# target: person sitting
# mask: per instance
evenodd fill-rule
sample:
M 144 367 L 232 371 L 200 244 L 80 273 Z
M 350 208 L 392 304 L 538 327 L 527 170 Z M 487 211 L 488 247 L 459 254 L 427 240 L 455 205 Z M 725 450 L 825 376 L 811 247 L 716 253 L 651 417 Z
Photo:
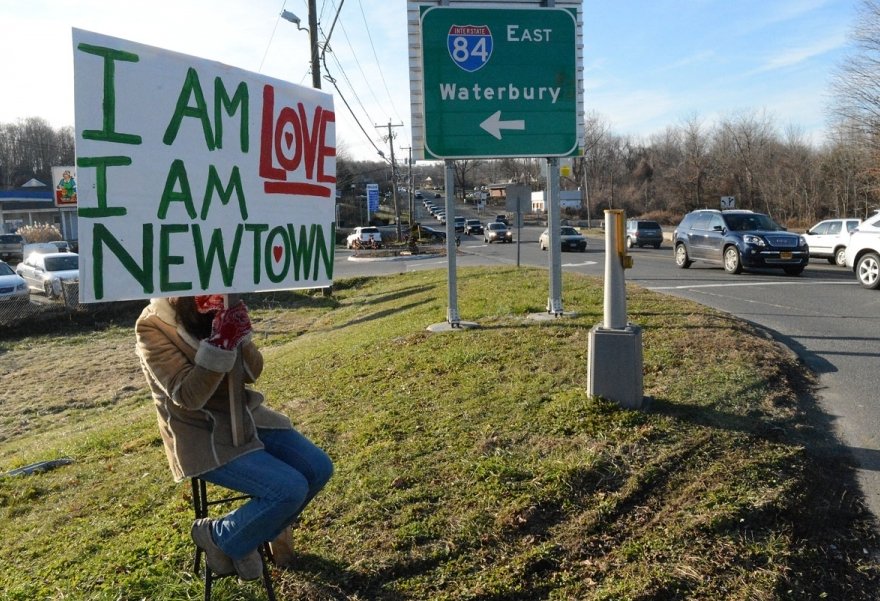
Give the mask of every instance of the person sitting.
M 234 410 L 240 411 L 241 439 L 235 440 L 230 402 L 229 378 L 239 354 L 243 361 L 245 383 L 254 383 L 263 370 L 263 357 L 252 339 L 251 322 L 244 302 L 225 309 L 222 294 L 152 299 L 136 321 L 136 351 L 154 402 L 163 444 L 174 481 L 195 477 L 251 496 L 248 501 L 218 519 L 205 518 L 194 521 L 190 532 L 195 544 L 205 552 L 208 566 L 217 575 L 237 574 L 243 581 L 260 578 L 263 564 L 257 548 L 264 542 L 279 538 L 333 475 L 333 463 L 325 452 L 293 428 L 289 418 L 263 405 L 263 394 L 244 386 L 230 395 L 240 403 Z

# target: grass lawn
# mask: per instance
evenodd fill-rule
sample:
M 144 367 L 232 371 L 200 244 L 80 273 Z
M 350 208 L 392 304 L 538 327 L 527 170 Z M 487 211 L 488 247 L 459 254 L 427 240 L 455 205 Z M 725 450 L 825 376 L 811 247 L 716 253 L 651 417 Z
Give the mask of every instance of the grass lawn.
M 816 407 L 812 378 L 792 354 L 745 323 L 690 302 L 632 287 L 628 291 L 629 319 L 643 327 L 646 410 L 628 411 L 586 394 L 588 333 L 603 318 L 601 280 L 564 274 L 565 309 L 577 315 L 545 322 L 525 318 L 544 309 L 548 293 L 547 270 L 504 268 L 459 269 L 458 294 L 461 319 L 480 323 L 479 329 L 430 334 L 425 328 L 446 318 L 446 270 L 337 281 L 332 298 L 309 292 L 246 296 L 267 367 L 258 385 L 269 405 L 290 415 L 297 427 L 329 451 L 337 466 L 333 480 L 304 514 L 293 535 L 301 558 L 293 571 L 275 571 L 276 590 L 282 600 L 654 600 L 671 599 L 756 600 L 787 599 L 876 600 L 880 581 L 880 543 L 855 481 L 852 465 L 830 436 L 830 419 Z M 22 334 L 0 329 L 0 473 L 39 461 L 69 456 L 74 463 L 40 474 L 0 478 L 0 598 L 12 600 L 58 599 L 178 601 L 203 597 L 201 581 L 188 572 L 192 559 L 190 489 L 171 482 L 150 400 L 134 354 L 133 325 L 137 310 L 100 321 L 66 320 Z M 215 587 L 214 600 L 264 599 L 261 586 L 223 578 Z

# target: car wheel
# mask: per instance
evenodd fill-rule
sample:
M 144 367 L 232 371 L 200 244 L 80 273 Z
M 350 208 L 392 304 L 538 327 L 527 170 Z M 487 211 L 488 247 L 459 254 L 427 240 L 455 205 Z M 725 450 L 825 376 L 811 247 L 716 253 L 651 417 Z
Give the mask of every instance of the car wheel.
M 740 251 L 734 246 L 729 246 L 724 252 L 724 258 L 723 262 L 725 271 L 732 274 L 739 274 L 742 270 Z
M 834 262 L 837 266 L 845 266 L 846 247 L 841 247 L 835 251 Z
M 633 241 L 631 237 L 627 237 L 626 240 L 626 245 L 628 249 L 633 247 Z
M 871 289 L 877 289 L 880 285 L 880 256 L 875 253 L 871 252 L 864 255 L 858 260 L 856 268 L 856 275 L 859 282 L 864 288 Z
M 795 266 L 793 267 L 785 267 L 784 272 L 788 275 L 793 276 L 797 276 L 801 274 L 804 270 L 805 266 Z
M 54 298 L 54 291 L 51 282 L 47 281 L 45 281 L 43 285 L 44 291 L 46 297 L 51 299 Z
M 661 248 L 661 244 L 659 243 L 655 244 L 654 247 L 655 249 L 659 249 Z
M 684 244 L 678 244 L 675 248 L 675 261 L 678 267 L 684 269 L 689 268 L 692 263 L 688 256 L 687 250 Z

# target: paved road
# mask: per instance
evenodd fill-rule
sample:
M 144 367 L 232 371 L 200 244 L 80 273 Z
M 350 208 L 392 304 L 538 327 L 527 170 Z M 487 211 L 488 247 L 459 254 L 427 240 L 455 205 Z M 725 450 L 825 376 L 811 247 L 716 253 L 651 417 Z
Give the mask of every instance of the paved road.
M 880 516 L 880 398 L 875 381 L 880 345 L 880 292 L 862 289 L 845 269 L 815 260 L 800 277 L 788 277 L 772 271 L 731 276 L 719 268 L 695 265 L 684 271 L 674 265 L 671 248 L 667 245 L 660 249 L 633 249 L 634 267 L 626 272 L 627 281 L 663 293 L 687 298 L 740 317 L 763 327 L 798 354 L 820 377 L 820 404 L 833 426 L 836 434 L 850 450 L 860 466 L 858 473 L 868 504 L 875 516 Z M 335 277 L 370 274 L 378 275 L 447 267 L 446 258 L 366 262 L 351 261 L 349 251 L 339 251 Z M 482 238 L 463 236 L 457 266 L 480 265 L 517 265 L 517 245 L 483 245 Z M 563 269 L 602 277 L 604 273 L 604 241 L 591 238 L 587 253 L 562 253 Z M 530 227 L 520 231 L 519 263 L 523 265 L 547 266 L 548 254 L 539 250 L 537 240 L 543 228 Z

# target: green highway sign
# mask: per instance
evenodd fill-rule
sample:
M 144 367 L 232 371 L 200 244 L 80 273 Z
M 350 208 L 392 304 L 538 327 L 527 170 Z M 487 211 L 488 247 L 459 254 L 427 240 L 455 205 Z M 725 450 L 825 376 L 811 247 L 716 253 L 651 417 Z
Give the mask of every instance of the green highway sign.
M 510 9 L 427 7 L 421 13 L 425 158 L 559 157 L 576 154 L 579 146 L 578 129 L 577 27 L 576 11 L 562 8 Z

